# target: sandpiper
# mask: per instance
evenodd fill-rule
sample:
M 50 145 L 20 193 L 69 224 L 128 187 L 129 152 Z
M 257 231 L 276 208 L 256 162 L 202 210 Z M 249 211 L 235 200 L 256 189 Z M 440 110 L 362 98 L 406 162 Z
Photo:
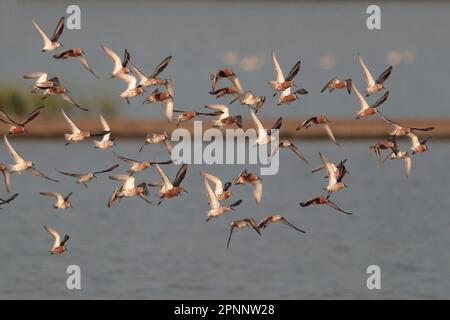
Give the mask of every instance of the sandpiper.
M 68 117 L 63 108 L 61 108 L 61 111 L 66 122 L 69 126 L 71 130 L 71 134 L 65 134 L 64 136 L 66 141 L 67 141 L 66 145 L 82 141 L 90 137 L 101 136 L 105 135 L 106 134 L 110 132 L 92 133 L 88 132 L 90 131 L 83 131 L 78 128 L 72 120 Z
M 61 241 L 61 238 L 59 234 L 56 230 L 52 228 L 47 225 L 44 225 L 45 230 L 54 238 L 54 242 L 52 248 L 48 251 L 52 254 L 60 254 L 68 250 L 65 246 L 66 242 L 69 240 L 69 236 L 66 234 L 64 237 L 63 241 Z
M 352 83 L 352 79 L 345 79 L 341 80 L 337 77 L 333 77 L 325 84 L 321 91 L 322 94 L 327 88 L 329 93 L 330 92 L 331 92 L 335 89 L 342 89 L 346 88 L 349 95 L 350 93 L 351 95 Z
M 141 146 L 139 150 L 140 153 L 145 145 L 152 144 L 158 144 L 162 142 L 163 142 L 166 149 L 170 156 L 173 148 L 171 143 L 169 133 L 166 131 L 164 131 L 160 133 L 151 133 L 147 134 L 144 140 L 144 142 Z
M 348 212 L 347 212 L 341 209 L 333 202 L 329 199 L 330 195 L 326 196 L 320 196 L 300 203 L 300 206 L 305 207 L 307 207 L 311 205 L 327 205 L 336 210 L 340 212 L 348 215 L 352 215 L 352 213 Z
M 156 162 L 157 161 L 140 161 L 125 157 L 120 155 L 115 152 L 113 152 L 116 157 L 121 160 L 127 163 L 131 164 L 131 165 L 130 169 L 126 170 L 129 175 L 133 175 L 134 173 L 143 171 L 147 169 L 151 166 L 157 164 L 170 164 L 173 162 L 172 160 Z
M 207 176 L 203 176 L 203 180 L 205 188 L 206 193 L 208 198 L 208 202 L 210 206 L 210 210 L 207 211 L 206 216 L 206 221 L 208 221 L 212 218 L 215 218 L 221 215 L 230 210 L 234 210 L 234 206 L 235 207 L 241 204 L 242 200 L 239 200 L 229 205 L 221 205 L 215 193 L 209 184 Z
M 7 192 L 8 192 L 9 194 L 11 185 L 10 178 L 10 173 L 8 168 L 5 164 L 1 163 L 0 164 L 0 171 L 1 171 L 4 178 L 5 187 Z
M 89 64 L 87 60 L 86 55 L 83 49 L 81 48 L 73 48 L 62 52 L 58 54 L 53 55 L 54 58 L 60 60 L 64 60 L 70 58 L 76 58 L 84 68 L 97 78 L 100 79 L 93 70 Z
M 147 185 L 154 187 L 160 187 L 160 191 L 157 193 L 160 198 L 158 205 L 165 199 L 169 199 L 175 197 L 179 195 L 183 192 L 188 192 L 180 186 L 181 183 L 184 179 L 186 175 L 187 171 L 187 165 L 183 164 L 179 169 L 173 181 L 170 180 L 165 173 L 158 164 L 154 164 L 155 167 L 161 178 L 163 180 L 157 183 L 151 183 Z
M 99 174 L 113 171 L 115 169 L 120 165 L 116 164 L 111 167 L 110 168 L 98 171 L 82 173 L 71 173 L 65 172 L 58 170 L 57 171 L 61 174 L 77 178 L 77 184 L 83 184 L 87 189 L 87 183 L 91 181 L 93 178 L 97 178 L 97 174 Z
M 260 235 L 261 235 L 260 231 L 257 227 L 256 222 L 253 218 L 244 218 L 246 219 L 236 220 L 232 221 L 229 225 L 230 227 L 230 231 L 227 243 L 227 248 L 229 248 L 229 246 L 232 234 L 235 228 L 236 229 L 242 229 L 246 227 L 250 227 L 254 230 Z
M 358 60 L 362 70 L 366 79 L 367 84 L 366 91 L 365 89 L 366 96 L 376 93 L 382 89 L 384 89 L 384 83 L 387 79 L 391 73 L 392 69 L 392 65 L 388 68 L 375 80 L 374 79 L 364 62 L 359 54 L 358 55 Z
M 201 175 L 207 179 L 214 183 L 215 187 L 214 191 L 215 195 L 219 201 L 225 200 L 225 199 L 229 198 L 232 194 L 230 187 L 232 186 L 232 182 L 225 182 L 225 184 L 223 184 L 221 180 L 217 177 L 209 173 L 205 172 L 201 172 Z
M 9 125 L 10 126 L 8 134 L 15 135 L 21 134 L 26 132 L 26 130 L 25 126 L 39 115 L 39 114 L 44 107 L 45 106 L 40 106 L 32 111 L 32 112 L 25 116 L 24 120 L 21 122 L 15 121 L 4 112 L 0 109 L 0 115 L 4 118 L 0 118 L 0 122 L 2 122 Z
M 355 86 L 356 85 L 352 84 L 355 94 L 360 104 L 360 109 L 357 113 L 356 119 L 360 119 L 361 118 L 370 116 L 377 113 L 381 114 L 379 110 L 378 109 L 379 106 L 386 101 L 389 95 L 389 91 L 387 92 L 378 100 L 372 105 L 369 105 L 365 99 L 358 90 Z
M 61 46 L 62 46 L 60 42 L 58 41 L 63 32 L 64 26 L 64 17 L 61 17 L 53 33 L 51 38 L 49 38 L 46 34 L 37 24 L 33 19 L 32 23 L 37 32 L 38 32 L 44 43 L 44 47 L 42 48 L 42 52 L 52 51 Z
M 50 196 L 55 197 L 56 200 L 53 207 L 56 209 L 65 209 L 73 207 L 69 201 L 70 196 L 71 197 L 73 193 L 71 192 L 65 197 L 63 197 L 60 193 L 56 192 L 40 192 L 40 194 L 46 196 Z
M 231 116 L 228 107 L 222 104 L 208 104 L 210 105 L 205 105 L 205 108 L 211 109 L 220 112 L 220 114 L 215 114 L 219 117 L 215 120 L 213 120 L 213 125 L 214 127 L 223 128 L 231 126 L 235 124 L 240 128 L 242 128 L 242 116 L 239 115 L 235 116 Z
M 285 224 L 302 233 L 306 233 L 306 232 L 298 228 L 289 222 L 282 216 L 278 214 L 274 214 L 274 215 L 269 216 L 260 220 L 256 226 L 258 230 L 265 229 L 270 223 L 274 223 L 279 222 Z
M 327 134 L 332 141 L 337 145 L 339 146 L 329 125 L 330 120 L 327 117 L 320 115 L 312 117 L 311 117 L 305 120 L 300 124 L 297 126 L 296 130 L 299 131 L 303 129 L 306 129 L 313 125 L 319 125 L 326 129 Z
M 60 85 L 59 79 L 57 77 L 53 77 L 47 81 L 43 84 L 38 85 L 38 88 L 44 90 L 42 99 L 45 99 L 47 96 L 58 95 L 64 100 L 72 104 L 78 108 L 84 111 L 88 111 L 88 109 L 83 107 L 82 107 L 74 101 L 68 93 L 70 92 L 64 87 L 65 86 Z
M 257 117 L 254 111 L 250 108 L 249 107 L 249 112 L 255 127 L 255 129 L 257 132 L 257 139 L 255 140 L 255 144 L 267 144 L 276 140 L 272 134 L 272 130 L 278 130 L 281 128 L 282 124 L 282 118 L 280 117 L 273 126 L 271 130 L 269 131 L 264 128 L 261 122 Z
M 124 52 L 124 57 L 123 62 L 120 58 L 114 51 L 107 47 L 103 45 L 101 47 L 104 51 L 114 63 L 114 68 L 112 72 L 111 73 L 111 78 L 116 76 L 120 74 L 128 74 L 129 70 L 127 66 L 129 62 L 130 58 L 130 54 L 126 48 Z
M 52 181 L 54 182 L 58 182 L 58 180 L 53 179 L 47 176 L 41 172 L 34 166 L 33 162 L 28 160 L 24 160 L 14 149 L 7 138 L 5 134 L 4 137 L 4 141 L 8 149 L 8 151 L 13 159 L 15 163 L 15 164 L 10 166 L 9 171 L 12 173 L 17 173 L 19 174 L 24 171 L 29 171 L 32 175 L 37 176 L 39 176 Z
M 137 68 L 134 64 L 130 62 L 129 65 L 132 72 L 137 76 L 139 80 L 139 84 L 144 87 L 147 87 L 155 85 L 163 85 L 165 81 L 165 79 L 158 79 L 157 77 L 160 73 L 164 71 L 164 70 L 170 62 L 172 58 L 172 56 L 168 56 L 156 67 L 151 75 L 147 76 Z
M 239 174 L 239 175 L 234 181 L 234 185 L 244 184 L 248 183 L 253 185 L 253 194 L 257 204 L 261 203 L 262 193 L 263 189 L 262 178 L 258 176 L 255 174 L 249 173 L 246 169 Z
M 99 116 L 103 128 L 103 132 L 108 132 L 102 136 L 102 140 L 95 140 L 93 141 L 95 146 L 95 148 L 103 150 L 105 150 L 114 146 L 114 139 L 111 139 L 110 134 L 111 130 L 110 127 L 104 118 L 100 113 Z

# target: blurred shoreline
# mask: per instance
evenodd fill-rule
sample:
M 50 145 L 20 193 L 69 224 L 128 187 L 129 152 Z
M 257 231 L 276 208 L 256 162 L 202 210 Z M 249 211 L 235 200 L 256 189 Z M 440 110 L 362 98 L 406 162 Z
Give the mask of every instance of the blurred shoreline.
M 335 135 L 336 139 L 365 139 L 386 138 L 391 128 L 386 122 L 380 119 L 368 120 L 356 120 L 347 117 L 345 118 L 334 118 L 330 119 L 330 125 Z M 164 130 L 171 133 L 176 127 L 176 122 L 170 124 L 166 121 L 156 120 L 150 118 L 144 119 L 138 119 L 116 118 L 112 117 L 106 119 L 111 128 L 111 135 L 114 137 L 127 138 L 143 138 L 147 133 L 154 132 L 160 132 Z M 411 127 L 424 127 L 435 126 L 434 130 L 430 132 L 417 132 L 417 136 L 430 136 L 434 139 L 450 139 L 450 118 L 394 118 L 391 119 L 403 125 Z M 66 123 L 57 119 L 46 119 L 40 120 L 38 119 L 34 122 L 30 123 L 27 127 L 28 132 L 17 137 L 25 139 L 42 138 L 59 138 L 70 131 Z M 288 118 L 283 120 L 283 125 L 280 134 L 280 138 L 321 139 L 328 139 L 326 132 L 322 127 L 318 126 L 296 131 L 297 125 L 306 119 L 302 118 Z M 86 130 L 92 132 L 98 132 L 102 131 L 100 121 L 96 118 L 75 118 L 74 121 L 79 126 L 81 130 Z M 265 118 L 261 120 L 265 128 L 271 128 L 276 121 L 276 118 Z M 193 134 L 193 120 L 182 124 L 177 128 L 183 128 L 188 130 Z M 204 130 L 212 127 L 210 120 L 203 120 L 202 129 Z M 251 123 L 249 119 L 244 119 L 244 130 L 251 128 Z M 0 129 L 1 134 L 7 133 L 8 127 L 4 124 Z

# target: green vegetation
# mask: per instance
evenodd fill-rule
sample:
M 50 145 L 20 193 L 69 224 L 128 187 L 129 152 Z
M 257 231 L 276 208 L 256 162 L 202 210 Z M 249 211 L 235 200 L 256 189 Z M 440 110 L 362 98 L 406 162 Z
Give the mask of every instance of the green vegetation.
M 43 113 L 44 117 L 51 117 L 55 115 L 59 115 L 59 107 L 64 106 L 70 110 L 77 109 L 69 103 L 56 96 L 50 96 L 43 100 L 41 93 L 31 93 L 31 88 L 22 88 L 19 86 L 0 84 L 0 105 L 4 111 L 9 114 L 21 116 L 25 115 L 40 105 L 46 105 L 46 112 Z M 107 116 L 115 115 L 118 111 L 118 107 L 117 103 L 110 99 L 106 93 L 102 94 L 97 94 L 88 98 L 84 97 L 79 97 L 73 96 L 73 99 L 82 106 L 86 107 L 90 109 L 89 113 L 101 113 Z

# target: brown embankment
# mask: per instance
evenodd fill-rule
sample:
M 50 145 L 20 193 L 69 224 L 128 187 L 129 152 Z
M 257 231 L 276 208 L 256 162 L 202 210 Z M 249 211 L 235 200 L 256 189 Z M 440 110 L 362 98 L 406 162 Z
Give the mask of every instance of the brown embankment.
M 360 139 L 385 138 L 391 127 L 381 119 L 356 120 L 348 118 L 335 118 L 331 120 L 330 125 L 337 139 Z M 107 120 L 110 125 L 113 136 L 124 138 L 142 138 L 149 132 L 167 130 L 169 132 L 176 128 L 174 124 L 169 124 L 165 121 L 150 119 L 139 119 L 111 118 Z M 435 126 L 434 130 L 430 132 L 418 133 L 420 135 L 430 136 L 441 139 L 450 139 L 450 118 L 393 118 L 393 120 L 398 122 L 405 126 L 412 127 L 424 127 Z M 37 119 L 27 126 L 28 133 L 21 137 L 38 138 L 56 138 L 61 136 L 69 131 L 66 123 L 61 119 Z M 325 130 L 320 127 L 311 127 L 305 130 L 299 132 L 295 130 L 298 124 L 305 119 L 295 118 L 285 118 L 283 122 L 281 133 L 281 137 L 287 137 L 292 138 L 299 137 L 303 139 L 328 139 Z M 101 131 L 101 124 L 97 118 L 81 118 L 73 120 L 81 129 L 96 132 Z M 277 119 L 262 119 L 263 124 L 266 128 L 270 128 Z M 192 131 L 194 122 L 190 121 L 182 124 L 182 127 Z M 249 119 L 244 119 L 244 129 L 249 128 L 252 124 Z M 210 128 L 210 120 L 203 120 L 203 129 Z M 5 133 L 8 128 L 6 125 L 0 125 L 0 132 Z

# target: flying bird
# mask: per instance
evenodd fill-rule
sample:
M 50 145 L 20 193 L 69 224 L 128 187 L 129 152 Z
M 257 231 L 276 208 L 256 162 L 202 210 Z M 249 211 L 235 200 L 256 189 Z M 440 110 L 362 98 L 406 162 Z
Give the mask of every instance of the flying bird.
M 88 111 L 88 109 L 83 107 L 82 107 L 74 101 L 68 93 L 70 92 L 64 87 L 65 86 L 60 85 L 59 79 L 57 77 L 53 77 L 44 83 L 38 86 L 38 88 L 43 90 L 43 95 L 42 99 L 44 99 L 48 97 L 46 96 L 58 95 L 64 100 L 72 104 L 78 108 L 84 111 Z
M 147 134 L 144 140 L 144 142 L 141 146 L 139 150 L 139 152 L 141 152 L 144 146 L 150 144 L 158 144 L 162 142 L 163 142 L 166 149 L 169 155 L 171 155 L 172 149 L 173 149 L 168 132 L 164 131 L 161 133 L 151 133 Z
M 130 58 L 130 54 L 126 48 L 124 52 L 124 57 L 122 61 L 119 56 L 112 50 L 106 46 L 102 45 L 101 47 L 108 56 L 112 61 L 114 65 L 114 69 L 111 73 L 111 78 L 112 78 L 120 74 L 128 74 L 129 70 L 127 66 L 129 62 Z
M 356 119 L 360 119 L 361 118 L 370 116 L 377 113 L 381 114 L 379 110 L 378 109 L 379 106 L 386 101 L 389 95 L 389 91 L 387 92 L 378 100 L 372 105 L 369 105 L 365 99 L 358 90 L 355 86 L 356 85 L 352 84 L 353 88 L 353 90 L 360 104 L 360 109 L 357 113 Z
M 48 251 L 52 254 L 60 254 L 68 250 L 65 246 L 66 243 L 69 239 L 69 237 L 66 233 L 62 242 L 61 239 L 60 235 L 56 230 L 52 228 L 47 225 L 44 225 L 45 230 L 54 238 L 54 242 L 52 248 Z
M 327 205 L 336 210 L 344 214 L 351 215 L 352 215 L 352 213 L 345 211 L 340 208 L 333 202 L 329 199 L 330 195 L 326 196 L 328 197 L 322 196 L 320 196 L 300 203 L 300 206 L 305 207 L 307 207 L 311 205 Z
M 24 160 L 14 149 L 7 138 L 5 134 L 4 137 L 4 141 L 8 149 L 8 151 L 15 163 L 15 164 L 11 165 L 9 169 L 11 173 L 19 173 L 19 174 L 24 171 L 28 171 L 34 176 L 39 176 L 51 181 L 56 182 L 58 182 L 58 180 L 53 179 L 47 176 L 41 172 L 34 166 L 33 162 L 28 160 Z
M 155 167 L 162 180 L 157 183 L 151 183 L 147 185 L 155 187 L 161 187 L 157 195 L 160 197 L 160 202 L 157 204 L 159 205 L 163 199 L 169 199 L 175 197 L 179 195 L 183 192 L 188 192 L 180 186 L 186 175 L 187 171 L 187 165 L 183 164 L 179 169 L 173 181 L 171 181 L 166 174 L 161 168 L 158 164 L 154 164 Z
M 230 231 L 227 243 L 227 248 L 229 248 L 229 246 L 234 229 L 242 229 L 246 227 L 250 227 L 254 230 L 260 235 L 261 235 L 260 230 L 257 228 L 255 220 L 252 218 L 244 218 L 246 219 L 236 220 L 232 221 L 229 225 L 230 227 Z
M 1 171 L 4 178 L 5 187 L 7 192 L 9 193 L 10 191 L 11 184 L 10 179 L 11 181 L 10 174 L 8 167 L 2 163 L 0 163 L 0 171 Z
M 214 127 L 223 128 L 231 126 L 235 124 L 240 128 L 242 128 L 242 116 L 239 115 L 235 116 L 231 116 L 228 107 L 222 104 L 208 104 L 210 105 L 205 105 L 205 108 L 216 110 L 218 118 L 214 120 L 213 121 L 213 125 Z
M 119 165 L 117 164 L 107 169 L 92 172 L 78 173 L 73 173 L 65 172 L 58 170 L 57 171 L 61 174 L 68 176 L 73 177 L 77 179 L 77 184 L 83 184 L 87 189 L 87 183 L 91 181 L 93 178 L 97 178 L 98 174 L 110 172 L 117 168 Z
M 103 136 L 110 132 L 92 133 L 88 132 L 90 131 L 83 131 L 77 127 L 73 121 L 68 117 L 63 108 L 61 108 L 61 111 L 66 122 L 69 126 L 71 130 L 71 134 L 65 134 L 64 136 L 66 141 L 67 141 L 66 145 L 82 141 L 90 137 L 101 136 Z
M 34 20 L 32 20 L 32 23 L 37 32 L 38 32 L 44 43 L 44 47 L 42 48 L 42 52 L 52 51 L 61 46 L 62 46 L 60 42 L 59 43 L 59 39 L 63 32 L 64 28 L 64 17 L 61 17 L 50 39 L 46 33 L 42 30 Z
M 298 231 L 302 233 L 306 233 L 306 232 L 298 228 L 289 222 L 282 216 L 278 214 L 274 214 L 274 215 L 269 216 L 260 220 L 257 225 L 256 227 L 258 230 L 265 229 L 270 223 L 274 223 L 279 222 L 289 226 Z
M 228 198 L 232 195 L 230 188 L 232 186 L 232 182 L 225 182 L 225 184 L 223 184 L 221 180 L 217 177 L 209 173 L 203 171 L 202 173 L 201 171 L 201 175 L 208 180 L 214 183 L 215 189 L 214 188 L 214 193 L 218 200 L 220 201 L 224 200 Z
M 359 54 L 358 55 L 358 61 L 366 79 L 367 85 L 365 92 L 367 97 L 368 96 L 378 92 L 382 89 L 384 89 L 384 83 L 390 75 L 392 71 L 392 66 L 389 67 L 375 80 L 370 72 Z
M 87 60 L 86 55 L 83 49 L 81 48 L 73 48 L 62 52 L 58 54 L 53 55 L 54 58 L 58 60 L 65 60 L 71 58 L 76 58 L 84 68 L 97 78 L 100 79 L 93 70 L 89 64 Z
M 329 123 L 330 121 L 327 117 L 319 115 L 317 116 L 311 117 L 305 120 L 300 124 L 297 126 L 296 130 L 299 131 L 303 129 L 306 129 L 314 125 L 322 126 L 326 131 L 328 136 L 335 144 L 339 146 L 330 127 Z
M 336 77 L 334 77 L 328 81 L 324 86 L 321 91 L 322 94 L 327 88 L 330 93 L 336 89 L 342 89 L 346 88 L 349 95 L 350 93 L 351 95 L 352 85 L 352 79 L 345 79 L 341 80 Z
M 111 130 L 110 127 L 104 118 L 100 113 L 99 116 L 103 128 L 103 132 L 108 132 L 102 136 L 102 140 L 95 140 L 93 141 L 95 146 L 95 148 L 103 150 L 105 150 L 114 146 L 114 139 L 111 139 L 110 134 Z
M 40 194 L 46 196 L 50 196 L 55 197 L 55 202 L 53 207 L 56 209 L 64 209 L 71 208 L 72 206 L 69 200 L 73 193 L 71 192 L 65 197 L 63 197 L 60 193 L 56 192 L 40 192 Z
M 170 164 L 174 162 L 172 160 L 156 162 L 146 161 L 140 161 L 128 158 L 125 157 L 120 155 L 115 152 L 113 152 L 116 157 L 121 160 L 127 163 L 131 164 L 131 165 L 130 169 L 126 170 L 129 175 L 133 175 L 134 173 L 143 171 L 147 169 L 151 166 L 157 164 Z
M 10 197 L 6 199 L 4 199 L 0 198 L 0 210 L 2 210 L 1 206 L 5 204 L 7 204 L 13 201 L 13 200 L 20 194 L 16 193 Z
M 207 211 L 206 216 L 206 221 L 208 221 L 212 218 L 215 218 L 222 215 L 226 212 L 230 210 L 234 210 L 234 206 L 235 207 L 241 204 L 242 200 L 239 200 L 235 202 L 230 205 L 221 205 L 215 193 L 209 184 L 208 180 L 205 175 L 204 177 L 203 175 L 203 180 L 208 200 L 208 202 L 210 206 L 210 210 Z
M 246 169 L 239 174 L 239 175 L 234 181 L 235 186 L 236 185 L 243 184 L 252 184 L 253 186 L 253 194 L 256 202 L 258 205 L 261 201 L 263 188 L 262 179 L 262 178 L 258 176 L 255 174 L 249 173 Z
M 149 204 L 154 204 L 147 199 L 149 192 L 146 183 L 141 183 L 136 186 L 135 183 L 135 179 L 133 176 L 123 175 L 117 175 L 108 177 L 113 180 L 119 181 L 123 182 L 121 186 L 115 188 L 108 201 L 108 207 L 111 208 L 115 201 L 124 198 L 128 198 L 137 196 Z
M 0 109 L 0 122 L 2 122 L 9 125 L 10 126 L 9 131 L 8 133 L 12 135 L 18 135 L 26 132 L 26 130 L 25 126 L 39 115 L 39 114 L 44 107 L 45 106 L 40 106 L 27 115 L 25 117 L 23 121 L 19 122 L 11 118 L 10 116 Z
M 289 149 L 293 152 L 301 159 L 305 162 L 309 164 L 309 163 L 303 155 L 298 147 L 289 139 L 281 139 L 278 144 L 275 144 L 271 151 L 271 153 L 269 159 L 272 159 L 277 152 L 278 152 L 280 148 Z
M 139 84 L 144 87 L 148 87 L 156 85 L 159 86 L 164 84 L 166 80 L 164 79 L 158 79 L 157 76 L 162 72 L 163 72 L 170 62 L 172 58 L 172 56 L 168 56 L 154 69 L 153 73 L 148 76 L 147 76 L 136 67 L 133 63 L 129 62 L 129 65 L 131 70 L 136 76 L 139 80 Z

